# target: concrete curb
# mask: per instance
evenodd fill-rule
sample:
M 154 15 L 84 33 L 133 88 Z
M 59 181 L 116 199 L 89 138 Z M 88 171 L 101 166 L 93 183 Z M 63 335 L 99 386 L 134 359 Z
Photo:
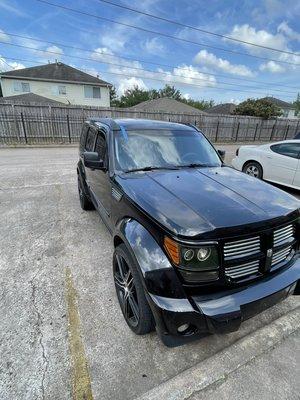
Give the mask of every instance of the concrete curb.
M 224 380 L 229 375 L 254 359 L 272 349 L 275 345 L 300 328 L 300 306 L 294 310 L 274 321 L 270 324 L 237 341 L 237 342 L 206 360 L 203 361 L 154 388 L 137 398 L 137 400 L 186 400 L 196 393 L 201 391 L 216 383 Z

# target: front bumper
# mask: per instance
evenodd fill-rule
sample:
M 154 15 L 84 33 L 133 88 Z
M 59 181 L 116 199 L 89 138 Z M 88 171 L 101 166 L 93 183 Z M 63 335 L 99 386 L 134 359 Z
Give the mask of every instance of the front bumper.
M 180 299 L 166 298 L 148 293 L 148 300 L 152 310 L 156 323 L 156 329 L 163 342 L 168 346 L 176 346 L 187 342 L 208 334 L 209 333 L 226 333 L 238 330 L 243 321 L 257 314 L 284 299 L 289 295 L 294 294 L 300 294 L 300 259 L 298 258 L 293 265 L 275 275 L 266 277 L 258 282 L 255 282 L 245 287 L 205 296 L 194 296 L 189 299 L 187 298 Z M 177 329 L 184 324 L 188 324 L 191 328 L 181 335 Z

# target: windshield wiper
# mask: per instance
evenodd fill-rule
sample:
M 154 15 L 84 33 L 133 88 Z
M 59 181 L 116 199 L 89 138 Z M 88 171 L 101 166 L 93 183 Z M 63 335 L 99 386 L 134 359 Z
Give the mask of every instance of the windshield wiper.
M 179 168 L 175 166 L 156 166 L 148 166 L 140 168 L 139 168 L 127 170 L 123 172 L 126 173 L 142 171 L 147 172 L 145 171 L 160 170 L 164 169 L 171 170 L 176 170 Z
M 178 167 L 185 168 L 190 168 L 205 167 L 210 167 L 214 166 L 212 164 L 198 163 L 191 163 L 186 165 L 181 165 Z

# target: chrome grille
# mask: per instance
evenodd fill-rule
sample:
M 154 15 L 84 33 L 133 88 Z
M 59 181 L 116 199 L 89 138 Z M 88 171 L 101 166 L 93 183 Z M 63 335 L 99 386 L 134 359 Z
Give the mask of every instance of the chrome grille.
M 235 279 L 243 277 L 246 277 L 250 275 L 256 274 L 259 270 L 259 260 L 255 260 L 255 261 L 237 265 L 238 266 L 225 267 L 225 275 L 228 277 Z
M 290 241 L 290 239 L 294 237 L 294 225 L 292 224 L 289 225 L 279 229 L 276 229 L 274 232 L 274 238 L 273 236 L 274 243 L 274 247 L 280 246 Z
M 294 245 L 296 238 L 296 229 L 295 224 L 291 223 L 279 228 L 275 228 L 272 232 L 268 231 L 260 233 L 246 239 L 234 240 L 229 241 L 224 244 L 223 249 L 225 276 L 232 279 L 238 280 L 244 278 L 249 278 L 254 275 L 258 276 L 260 274 L 267 273 L 269 269 L 274 270 L 292 258 L 295 252 Z M 267 256 L 267 251 L 272 250 L 267 246 L 271 239 L 270 235 L 273 235 L 273 253 L 271 263 Z
M 287 247 L 281 250 L 277 251 L 273 253 L 272 262 L 272 266 L 277 264 L 280 262 L 284 261 L 290 254 L 292 250 L 292 247 L 290 246 Z
M 256 237 L 253 237 L 241 240 L 228 242 L 224 244 L 224 259 L 225 261 L 237 258 L 245 257 L 246 256 L 250 256 L 259 253 L 261 248 L 260 243 L 260 237 L 258 236 L 254 236 Z

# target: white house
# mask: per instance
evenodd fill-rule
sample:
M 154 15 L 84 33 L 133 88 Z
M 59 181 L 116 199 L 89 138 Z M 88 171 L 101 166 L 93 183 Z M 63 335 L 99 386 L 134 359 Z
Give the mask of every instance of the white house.
M 3 98 L 28 93 L 33 93 L 40 96 L 66 104 L 94 106 L 106 107 L 110 107 L 110 92 L 111 84 L 77 69 L 59 62 L 49 64 L 11 71 L 0 73 L 0 79 Z
M 289 103 L 277 98 L 268 96 L 270 97 L 264 97 L 263 100 L 267 100 L 280 108 L 282 115 L 281 117 L 291 119 L 298 118 L 296 114 L 296 110 L 295 106 L 291 103 Z

